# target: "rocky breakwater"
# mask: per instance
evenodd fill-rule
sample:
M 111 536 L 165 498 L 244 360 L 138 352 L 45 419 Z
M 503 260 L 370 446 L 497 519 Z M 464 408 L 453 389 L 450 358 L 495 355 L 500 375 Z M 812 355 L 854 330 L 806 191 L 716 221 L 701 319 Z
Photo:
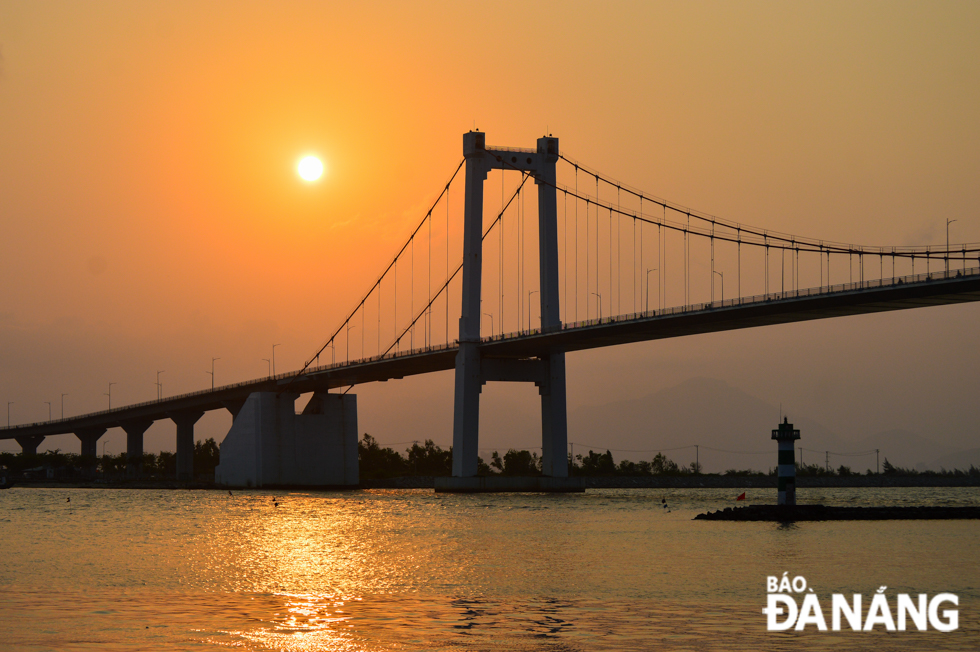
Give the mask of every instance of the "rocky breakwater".
M 933 506 L 895 507 L 882 506 L 878 507 L 838 507 L 819 505 L 797 505 L 793 506 L 771 505 L 750 505 L 743 507 L 731 508 L 697 515 L 694 520 L 753 521 L 777 521 L 781 522 L 798 521 L 878 520 L 909 520 L 976 519 L 980 518 L 980 506 L 950 507 Z

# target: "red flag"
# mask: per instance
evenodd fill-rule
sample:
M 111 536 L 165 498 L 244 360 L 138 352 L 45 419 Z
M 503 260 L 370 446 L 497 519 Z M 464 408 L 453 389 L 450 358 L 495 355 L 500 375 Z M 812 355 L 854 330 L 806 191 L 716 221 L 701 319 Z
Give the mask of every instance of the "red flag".
M 743 493 L 738 496 L 737 495 L 736 501 L 745 500 L 746 498 L 746 494 L 744 491 Z

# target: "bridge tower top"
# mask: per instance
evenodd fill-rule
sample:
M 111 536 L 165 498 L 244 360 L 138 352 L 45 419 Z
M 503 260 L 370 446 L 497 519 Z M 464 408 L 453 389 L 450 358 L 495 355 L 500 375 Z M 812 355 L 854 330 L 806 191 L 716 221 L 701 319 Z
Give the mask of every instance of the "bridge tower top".
M 486 147 L 485 132 L 471 131 L 464 134 L 463 141 L 463 152 L 468 165 L 483 160 L 486 170 L 495 169 L 531 172 L 536 178 L 540 174 L 554 170 L 559 157 L 559 139 L 550 135 L 539 138 L 535 149 L 502 147 Z

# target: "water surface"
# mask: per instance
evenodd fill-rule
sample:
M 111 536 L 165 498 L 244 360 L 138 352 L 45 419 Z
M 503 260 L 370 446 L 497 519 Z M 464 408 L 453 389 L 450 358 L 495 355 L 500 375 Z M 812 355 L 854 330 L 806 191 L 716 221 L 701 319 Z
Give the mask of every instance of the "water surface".
M 980 643 L 980 521 L 815 522 L 791 525 L 692 521 L 696 513 L 734 505 L 735 489 L 650 489 L 594 490 L 574 495 L 438 495 L 429 490 L 374 490 L 339 492 L 183 491 L 15 488 L 0 492 L 0 535 L 5 551 L 0 569 L 0 648 L 15 650 L 181 650 L 230 648 L 252 650 L 632 650 L 658 648 L 703 650 L 814 649 L 873 646 L 877 649 L 976 649 Z M 819 595 L 861 593 L 868 601 L 879 586 L 888 586 L 888 594 L 955 592 L 960 598 L 960 629 L 954 632 L 766 632 L 766 575 L 803 575 Z M 845 505 L 905 504 L 979 505 L 979 489 L 801 489 L 800 502 Z M 772 490 L 749 490 L 748 502 L 773 502 Z

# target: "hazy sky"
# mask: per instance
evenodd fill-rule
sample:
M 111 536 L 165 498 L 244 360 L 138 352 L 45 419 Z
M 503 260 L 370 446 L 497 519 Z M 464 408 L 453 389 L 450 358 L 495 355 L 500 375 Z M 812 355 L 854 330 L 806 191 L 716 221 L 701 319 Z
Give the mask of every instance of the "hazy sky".
M 980 4 L 966 2 L 642 3 L 12 2 L 0 3 L 0 403 L 9 401 L 12 424 L 59 414 L 62 392 L 67 415 L 103 409 L 110 381 L 114 406 L 155 398 L 158 369 L 167 395 L 205 388 L 213 356 L 218 385 L 265 375 L 273 343 L 278 371 L 300 366 L 370 286 L 461 159 L 461 134 L 477 126 L 493 145 L 528 147 L 543 133 L 553 133 L 571 157 L 645 191 L 721 217 L 784 232 L 868 245 L 943 244 L 947 218 L 953 242 L 980 242 Z M 569 409 L 644 395 L 697 376 L 716 378 L 821 423 L 849 439 L 900 426 L 966 447 L 980 445 L 980 359 L 976 335 L 980 306 L 968 305 L 800 324 L 642 344 L 568 356 Z M 360 426 L 384 443 L 431 437 L 444 446 L 451 442 L 452 374 L 358 387 Z M 537 446 L 536 396 L 533 388 L 487 386 L 481 446 Z M 309 151 L 323 156 L 328 174 L 313 186 L 296 178 L 295 161 Z M 173 423 L 159 422 L 147 433 L 147 450 L 174 449 Z M 231 416 L 214 413 L 201 420 L 198 435 L 224 437 Z M 494 419 L 502 412 L 532 415 L 525 432 Z M 104 439 L 109 452 L 122 452 L 126 437 L 114 429 Z M 49 438 L 44 447 L 78 451 L 77 439 Z

